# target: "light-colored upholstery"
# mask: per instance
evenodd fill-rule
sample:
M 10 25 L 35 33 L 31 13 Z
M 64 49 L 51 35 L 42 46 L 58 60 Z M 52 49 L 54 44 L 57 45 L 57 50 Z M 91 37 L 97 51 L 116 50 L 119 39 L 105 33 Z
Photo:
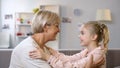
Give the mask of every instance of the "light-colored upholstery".
M 107 54 L 107 58 L 106 56 L 107 62 L 107 68 L 116 68 L 114 67 L 120 68 L 117 66 L 120 66 L 120 59 L 119 61 L 120 54 L 120 50 L 109 50 Z M 9 66 L 11 56 L 12 50 L 12 49 L 0 49 L 0 68 L 8 68 Z M 61 50 L 59 51 L 67 55 L 70 55 L 80 52 L 80 50 Z
M 0 32 L 0 48 L 8 48 L 10 44 L 10 36 L 9 32 Z

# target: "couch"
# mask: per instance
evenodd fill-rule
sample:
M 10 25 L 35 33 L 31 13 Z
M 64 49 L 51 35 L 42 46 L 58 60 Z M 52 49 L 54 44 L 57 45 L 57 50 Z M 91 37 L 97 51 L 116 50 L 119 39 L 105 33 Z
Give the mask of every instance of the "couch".
M 107 63 L 107 68 L 114 68 L 117 67 L 115 68 L 120 68 L 120 67 L 118 67 L 116 66 L 120 66 L 120 50 L 118 49 L 111 49 L 113 50 L 108 50 L 107 56 L 106 57 L 107 61 L 106 65 Z M 9 66 L 10 60 L 12 49 L 0 49 L 0 68 L 8 68 Z M 66 54 L 66 55 L 70 55 L 80 52 L 80 50 L 59 50 L 60 52 Z

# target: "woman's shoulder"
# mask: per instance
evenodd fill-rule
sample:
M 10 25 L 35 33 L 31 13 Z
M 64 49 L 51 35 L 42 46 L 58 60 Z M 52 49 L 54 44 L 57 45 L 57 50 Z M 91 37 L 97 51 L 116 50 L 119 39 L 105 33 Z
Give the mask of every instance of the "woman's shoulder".
M 35 49 L 35 46 L 33 45 L 35 45 L 31 37 L 29 37 L 19 43 L 14 49 L 14 51 L 22 51 L 31 50 Z

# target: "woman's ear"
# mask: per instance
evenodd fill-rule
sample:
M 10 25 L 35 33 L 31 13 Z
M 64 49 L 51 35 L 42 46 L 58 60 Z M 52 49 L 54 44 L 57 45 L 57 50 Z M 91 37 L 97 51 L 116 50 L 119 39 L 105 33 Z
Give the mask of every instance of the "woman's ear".
M 45 25 L 43 29 L 45 33 L 46 32 L 47 32 L 49 28 L 49 26 Z
M 96 40 L 98 36 L 95 34 L 93 35 L 92 36 L 92 40 Z

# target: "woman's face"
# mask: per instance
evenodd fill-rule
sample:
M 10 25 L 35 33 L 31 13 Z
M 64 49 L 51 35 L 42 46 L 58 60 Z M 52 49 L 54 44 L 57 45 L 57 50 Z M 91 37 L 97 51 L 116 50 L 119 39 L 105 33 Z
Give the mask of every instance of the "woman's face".
M 80 37 L 79 35 L 80 39 L 80 43 L 82 46 L 86 46 L 89 45 L 90 41 L 91 43 L 91 35 L 88 29 L 85 28 L 83 24 L 80 29 Z
M 55 25 L 50 25 L 47 31 L 48 34 L 47 34 L 49 38 L 50 41 L 52 41 L 56 40 L 56 36 L 60 30 L 59 28 L 59 24 L 53 24 Z

